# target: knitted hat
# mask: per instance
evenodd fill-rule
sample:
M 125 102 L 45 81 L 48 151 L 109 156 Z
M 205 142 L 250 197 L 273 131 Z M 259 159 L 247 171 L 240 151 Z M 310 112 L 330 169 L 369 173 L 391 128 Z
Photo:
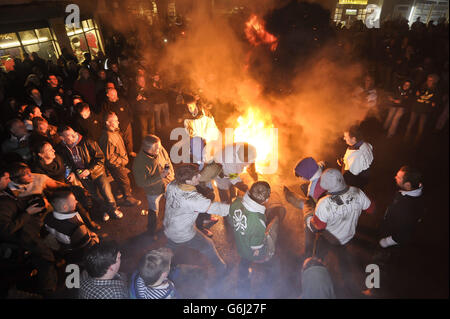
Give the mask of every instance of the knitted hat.
M 295 172 L 296 176 L 300 176 L 305 179 L 309 180 L 312 178 L 319 168 L 319 167 L 315 160 L 311 157 L 307 157 L 298 162 L 298 163 L 295 168 Z
M 320 185 L 321 187 L 329 192 L 334 193 L 344 190 L 347 186 L 343 177 L 340 171 L 336 169 L 327 169 L 322 173 L 320 181 Z

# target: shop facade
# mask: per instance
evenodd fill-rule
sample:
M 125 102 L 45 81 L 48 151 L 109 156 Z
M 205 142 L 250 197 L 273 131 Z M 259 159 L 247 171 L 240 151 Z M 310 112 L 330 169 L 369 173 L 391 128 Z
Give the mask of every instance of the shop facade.
M 370 12 L 366 11 L 369 4 L 373 4 L 379 7 L 381 12 L 383 5 L 384 0 L 339 0 L 337 2 L 333 17 L 332 18 L 335 23 L 340 23 L 344 26 L 350 26 L 354 22 L 358 20 L 365 21 L 367 16 Z
M 441 19 L 448 21 L 449 17 L 449 0 L 434 0 L 420 1 L 416 0 L 414 1 L 407 1 L 410 3 L 400 3 L 395 6 L 394 11 L 396 15 L 402 16 L 408 20 L 410 25 L 416 21 L 419 17 L 422 22 L 427 24 L 431 22 L 435 24 Z
M 80 62 L 83 61 L 83 54 L 87 52 L 95 57 L 100 51 L 104 53 L 104 47 L 100 29 L 94 13 L 90 14 L 88 10 L 80 9 L 80 25 L 78 29 L 73 26 L 67 26 L 65 23 L 66 14 L 65 9 L 68 3 L 60 1 L 51 1 L 39 3 L 7 5 L 0 7 L 0 67 L 7 70 L 12 60 L 16 58 L 23 59 L 26 52 L 30 56 L 34 51 L 43 59 L 55 62 L 62 53 L 63 48 L 74 54 Z

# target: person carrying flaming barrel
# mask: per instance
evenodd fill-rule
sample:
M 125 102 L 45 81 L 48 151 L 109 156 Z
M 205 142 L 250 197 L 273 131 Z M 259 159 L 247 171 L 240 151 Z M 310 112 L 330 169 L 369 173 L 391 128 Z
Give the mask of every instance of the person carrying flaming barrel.
M 305 157 L 298 162 L 294 170 L 295 176 L 303 180 L 307 180 L 309 182 L 301 185 L 307 185 L 306 198 L 298 196 L 288 188 L 285 185 L 284 192 L 286 201 L 298 209 L 305 210 L 304 206 L 310 207 L 315 205 L 319 199 L 326 195 L 326 190 L 321 187 L 321 177 L 326 164 L 323 161 L 317 162 L 311 157 Z M 313 253 L 314 240 L 317 240 L 317 236 L 310 232 L 305 232 L 305 255 L 310 257 Z
M 218 190 L 221 202 L 231 203 L 233 198 L 236 196 L 235 189 L 236 188 L 244 193 L 248 191 L 249 187 L 243 182 L 240 176 L 245 169 L 255 182 L 258 178 L 255 166 L 255 162 L 257 154 L 257 150 L 254 146 L 247 143 L 234 143 L 225 146 L 214 154 L 213 162 L 222 165 L 222 170 L 215 180 Z

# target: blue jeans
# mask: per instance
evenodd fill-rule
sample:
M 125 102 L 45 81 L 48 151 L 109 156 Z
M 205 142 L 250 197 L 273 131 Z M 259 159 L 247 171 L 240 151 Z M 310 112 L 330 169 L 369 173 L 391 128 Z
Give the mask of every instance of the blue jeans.
M 110 182 L 106 179 L 105 173 L 93 180 L 89 177 L 85 179 L 80 179 L 83 186 L 94 200 L 103 210 L 109 214 L 113 214 L 117 208 L 116 202 L 112 192 Z M 98 195 L 99 191 L 101 195 L 101 199 Z
M 148 195 L 147 193 L 146 198 L 147 196 L 148 206 L 148 220 L 147 231 L 152 234 L 156 232 L 158 221 L 159 204 L 161 199 L 164 194 L 154 195 Z
M 212 264 L 216 268 L 217 274 L 220 278 L 225 273 L 226 269 L 226 265 L 224 261 L 219 254 L 215 246 L 213 241 L 202 233 L 196 228 L 196 235 L 190 240 L 184 243 L 176 243 L 168 239 L 167 246 L 175 251 L 178 248 L 187 247 L 196 250 L 205 255 Z

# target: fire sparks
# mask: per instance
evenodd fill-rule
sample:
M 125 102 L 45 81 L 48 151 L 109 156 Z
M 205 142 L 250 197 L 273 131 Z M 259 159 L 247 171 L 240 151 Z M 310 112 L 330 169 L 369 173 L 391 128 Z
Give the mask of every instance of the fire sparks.
M 265 30 L 265 23 L 255 15 L 253 13 L 250 18 L 246 23 L 245 32 L 247 38 L 249 42 L 255 46 L 262 44 L 266 44 L 270 46 L 270 51 L 275 51 L 278 45 L 278 40 L 276 37 Z
M 264 114 L 259 109 L 250 107 L 244 115 L 240 116 L 237 120 L 238 126 L 234 131 L 234 142 L 246 142 L 252 145 L 257 149 L 256 170 L 260 173 L 265 173 L 273 163 L 274 156 L 276 156 L 277 148 L 277 140 L 276 131 L 274 128 L 270 114 Z

